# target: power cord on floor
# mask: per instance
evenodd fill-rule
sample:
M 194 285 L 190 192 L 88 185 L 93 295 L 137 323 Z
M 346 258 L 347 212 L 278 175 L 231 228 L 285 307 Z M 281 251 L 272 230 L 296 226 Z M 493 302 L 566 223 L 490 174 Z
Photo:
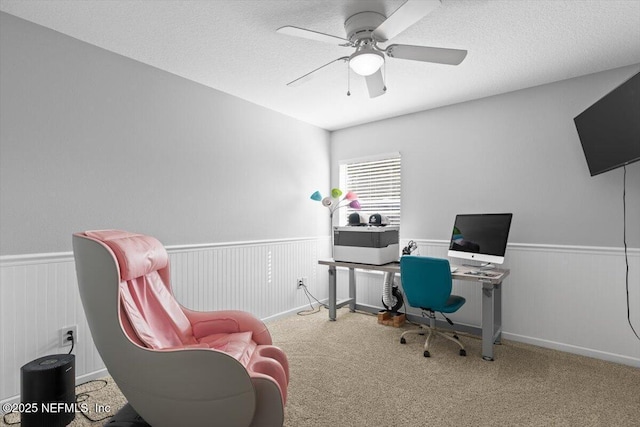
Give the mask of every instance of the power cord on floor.
M 305 284 L 300 284 L 300 287 L 304 292 L 309 302 L 310 308 L 309 310 L 303 310 L 297 313 L 297 315 L 304 316 L 314 314 L 320 312 L 320 306 L 324 307 L 324 308 L 328 309 L 328 305 L 322 303 L 316 298 L 312 295 L 308 289 Z M 313 308 L 312 297 L 318 304 L 317 308 Z
M 95 392 L 104 388 L 108 385 L 108 381 L 103 379 L 98 379 L 86 382 L 76 386 L 76 390 L 79 387 L 94 383 L 102 383 L 101 386 L 91 390 L 86 391 L 76 394 L 76 402 L 79 403 L 83 402 L 87 400 L 91 397 L 91 393 Z M 92 422 L 102 421 L 108 418 L 112 417 L 112 415 L 106 415 L 100 418 L 93 419 L 84 411 L 79 412 L 87 419 Z

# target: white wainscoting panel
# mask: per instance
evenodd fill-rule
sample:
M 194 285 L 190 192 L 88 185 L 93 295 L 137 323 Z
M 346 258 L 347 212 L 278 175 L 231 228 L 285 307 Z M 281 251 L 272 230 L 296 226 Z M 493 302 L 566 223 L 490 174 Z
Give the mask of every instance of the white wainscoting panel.
M 542 245 L 509 244 L 504 267 L 512 271 L 503 284 L 503 336 L 508 339 L 640 367 L 640 341 L 634 334 L 627 320 L 626 266 L 624 252 L 621 248 L 581 247 Z M 472 282 L 454 280 L 452 292 L 466 298 L 467 302 L 458 312 L 450 316 L 454 322 L 480 327 L 481 318 L 481 287 Z M 640 336 L 640 249 L 628 249 L 630 317 L 636 331 Z M 381 298 L 383 277 L 381 273 L 358 271 L 356 278 L 357 302 L 382 308 Z M 418 255 L 446 258 L 449 242 L 437 241 L 418 241 Z M 348 297 L 348 274 L 346 269 L 338 269 L 338 298 Z M 420 311 L 410 308 L 409 313 L 420 315 Z
M 511 244 L 508 249 L 505 266 L 512 271 L 503 286 L 503 329 L 506 338 L 640 367 L 640 343 L 627 323 L 624 252 L 618 248 L 593 248 Z M 169 247 L 174 293 L 185 306 L 198 310 L 241 309 L 252 312 L 266 321 L 307 308 L 308 302 L 303 292 L 296 289 L 297 278 L 305 277 L 312 295 L 321 300 L 328 298 L 328 268 L 317 264 L 317 259 L 329 257 L 329 238 L 284 240 L 173 247 Z M 0 257 L 0 402 L 16 400 L 19 396 L 21 366 L 40 356 L 67 352 L 70 347 L 58 347 L 58 330 L 69 325 L 78 325 L 79 341 L 75 348 L 78 383 L 105 374 L 104 366 L 93 344 L 79 297 L 72 253 Z M 454 281 L 454 292 L 465 297 L 468 303 L 452 317 L 455 322 L 480 326 L 480 287 L 467 282 Z M 629 295 L 632 322 L 637 331 L 640 327 L 640 251 L 632 248 L 629 252 Z M 381 307 L 382 274 L 357 273 L 358 303 Z M 446 257 L 446 241 L 418 241 L 420 255 Z M 338 270 L 338 296 L 346 297 L 348 276 L 346 270 Z
M 20 394 L 20 367 L 32 360 L 46 355 L 67 353 L 71 347 L 59 347 L 59 330 L 67 326 L 78 325 L 78 341 L 73 352 L 76 356 L 76 371 L 79 381 L 92 373 L 104 370 L 103 363 L 95 349 L 81 303 L 77 284 L 74 261 L 71 254 L 51 254 L 50 258 L 46 256 L 26 257 L 4 260 L 0 263 L 0 401 L 11 400 Z
M 308 303 L 303 291 L 296 289 L 297 278 L 306 277 L 308 290 L 318 299 L 326 299 L 328 295 L 328 273 L 317 265 L 318 257 L 327 258 L 330 253 L 329 237 L 266 241 L 168 247 L 171 266 L 172 287 L 177 298 L 183 305 L 198 310 L 237 309 L 246 310 L 267 321 L 308 308 Z M 17 401 L 20 393 L 20 367 L 34 359 L 47 355 L 69 352 L 70 347 L 59 347 L 58 336 L 60 328 L 77 324 L 79 341 L 75 347 L 77 383 L 106 375 L 105 367 L 93 343 L 80 299 L 72 253 L 8 256 L 0 257 L 0 402 Z
M 303 239 L 274 242 L 230 244 L 223 246 L 168 248 L 171 262 L 171 279 L 176 298 L 186 307 L 196 310 L 242 309 L 253 313 L 259 318 L 268 319 L 304 306 L 307 302 L 304 292 L 297 289 L 297 278 L 305 278 L 309 290 L 317 299 L 324 299 L 328 297 L 327 272 L 318 268 L 317 260 L 329 252 L 328 239 Z M 318 275 L 323 276 L 319 281 Z
M 640 367 L 640 340 L 634 334 L 627 319 L 626 267 L 624 253 L 621 249 L 605 248 L 544 247 L 529 245 L 515 245 L 508 250 L 506 266 L 511 269 L 511 275 L 507 280 L 503 289 L 503 320 L 505 337 L 517 340 Z M 628 252 L 629 272 L 629 302 L 631 322 L 640 336 L 640 251 L 634 249 Z

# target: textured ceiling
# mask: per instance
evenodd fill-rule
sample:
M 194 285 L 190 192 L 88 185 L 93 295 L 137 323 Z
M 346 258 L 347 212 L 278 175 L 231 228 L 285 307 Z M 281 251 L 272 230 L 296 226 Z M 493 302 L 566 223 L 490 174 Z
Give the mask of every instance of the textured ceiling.
M 120 54 L 329 130 L 497 94 L 632 64 L 640 63 L 640 0 L 443 0 L 440 7 L 391 41 L 395 43 L 466 49 L 469 53 L 460 66 L 450 66 L 387 58 L 387 94 L 369 99 L 362 77 L 351 74 L 351 96 L 347 96 L 347 65 L 343 64 L 328 68 L 303 85 L 287 88 L 286 83 L 336 58 L 350 54 L 352 49 L 279 34 L 274 30 L 286 24 L 344 37 L 344 20 L 355 13 L 367 10 L 389 15 L 403 4 L 404 0 L 352 0 L 172 1 L 132 0 L 22 1 L 0 0 L 0 10 Z

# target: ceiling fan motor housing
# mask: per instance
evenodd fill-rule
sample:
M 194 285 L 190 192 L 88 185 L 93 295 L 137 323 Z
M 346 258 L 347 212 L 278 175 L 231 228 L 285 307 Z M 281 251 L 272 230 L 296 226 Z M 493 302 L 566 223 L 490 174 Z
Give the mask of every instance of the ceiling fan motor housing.
M 385 16 L 379 13 L 366 11 L 367 12 L 361 12 L 353 15 L 346 20 L 344 25 L 348 39 L 353 43 L 357 45 L 360 40 L 365 39 L 373 39 L 372 34 L 375 29 L 386 20 Z

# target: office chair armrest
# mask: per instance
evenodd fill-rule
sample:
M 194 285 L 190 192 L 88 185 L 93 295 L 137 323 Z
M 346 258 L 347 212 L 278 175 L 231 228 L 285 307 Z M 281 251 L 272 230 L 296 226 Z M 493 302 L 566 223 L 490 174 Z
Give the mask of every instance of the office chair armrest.
M 272 345 L 272 338 L 265 324 L 259 319 L 247 312 L 238 310 L 226 310 L 206 312 L 194 311 L 183 308 L 184 313 L 191 323 L 194 337 L 197 339 L 207 336 L 220 333 L 233 333 L 251 331 L 253 341 L 259 345 Z

